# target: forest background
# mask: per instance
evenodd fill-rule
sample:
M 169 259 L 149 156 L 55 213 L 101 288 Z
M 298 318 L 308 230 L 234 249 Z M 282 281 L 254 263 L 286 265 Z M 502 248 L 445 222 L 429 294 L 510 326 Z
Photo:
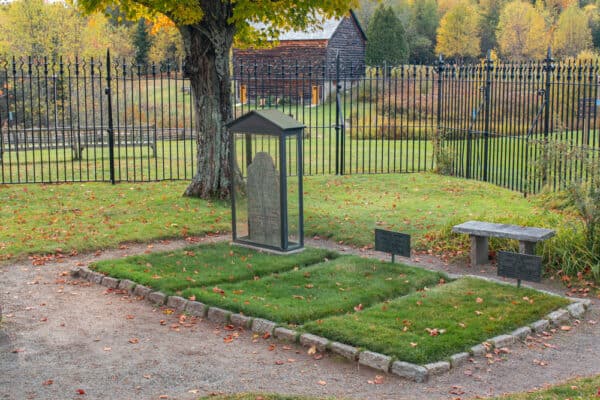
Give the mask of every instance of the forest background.
M 545 58 L 548 45 L 552 47 L 555 58 L 563 60 L 597 59 L 600 48 L 600 0 L 385 0 L 379 1 L 361 0 L 361 6 L 355 11 L 368 36 L 367 63 L 371 65 L 408 63 L 413 64 L 430 64 L 442 53 L 446 59 L 461 62 L 471 62 L 483 58 L 489 51 L 494 59 L 517 61 Z M 116 58 L 132 59 L 141 64 L 180 60 L 183 56 L 183 46 L 177 27 L 163 15 L 132 21 L 126 20 L 118 8 L 108 9 L 103 13 L 84 15 L 73 6 L 61 1 L 50 2 L 42 0 L 15 0 L 0 7 L 0 58 L 17 56 L 47 57 L 54 60 L 61 56 L 65 59 L 102 57 L 108 48 Z

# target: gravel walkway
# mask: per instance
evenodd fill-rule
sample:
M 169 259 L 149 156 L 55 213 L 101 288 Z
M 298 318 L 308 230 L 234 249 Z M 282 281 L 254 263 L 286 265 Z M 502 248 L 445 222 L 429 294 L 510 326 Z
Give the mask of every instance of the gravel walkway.
M 388 375 L 377 378 L 377 372 L 329 354 L 313 356 L 301 347 L 258 337 L 240 330 L 231 331 L 207 321 L 180 318 L 125 295 L 109 291 L 104 287 L 71 279 L 68 272 L 72 267 L 100 259 L 183 247 L 187 242 L 171 241 L 145 245 L 133 245 L 116 250 L 66 257 L 60 260 L 36 260 L 0 268 L 0 296 L 4 317 L 0 327 L 0 399 L 193 399 L 210 393 L 254 391 L 365 399 L 465 399 L 533 389 L 574 377 L 600 374 L 600 323 L 600 306 L 597 298 L 582 321 L 571 330 L 557 332 L 511 347 L 510 353 L 488 359 L 478 358 L 444 375 L 430 379 L 426 384 L 413 383 Z M 491 275 L 491 268 L 476 271 L 460 266 L 448 266 L 431 257 L 418 256 L 412 258 L 412 263 L 456 273 Z M 371 256 L 386 257 L 381 254 L 359 251 L 319 240 L 310 240 L 308 245 L 320 245 Z M 563 289 L 547 282 L 539 286 L 555 292 Z M 224 341 L 229 334 L 233 341 Z

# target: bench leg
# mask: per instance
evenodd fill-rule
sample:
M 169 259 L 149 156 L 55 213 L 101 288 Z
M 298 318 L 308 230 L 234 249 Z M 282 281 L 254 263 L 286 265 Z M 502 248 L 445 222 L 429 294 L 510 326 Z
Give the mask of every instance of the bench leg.
M 536 244 L 535 242 L 521 241 L 519 243 L 519 252 L 523 254 L 535 255 L 535 250 Z
M 486 264 L 488 263 L 489 251 L 488 242 L 488 238 L 484 236 L 471 235 L 471 248 L 470 252 L 471 264 L 472 266 Z

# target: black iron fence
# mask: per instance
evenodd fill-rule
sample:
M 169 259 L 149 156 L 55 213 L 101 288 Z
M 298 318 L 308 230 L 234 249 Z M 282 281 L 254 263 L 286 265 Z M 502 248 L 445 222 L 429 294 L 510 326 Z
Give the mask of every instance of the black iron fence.
M 255 108 L 278 108 L 306 124 L 303 161 L 305 174 L 356 174 L 424 171 L 434 169 L 442 173 L 487 181 L 522 192 L 535 192 L 547 184 L 555 187 L 590 176 L 586 165 L 597 163 L 600 146 L 599 122 L 598 63 L 555 63 L 549 57 L 542 62 L 520 63 L 498 63 L 488 59 L 480 64 L 464 65 L 445 64 L 442 59 L 436 65 L 366 68 L 342 64 L 318 66 L 273 61 L 270 65 L 235 65 L 232 83 L 235 117 Z M 6 60 L 0 64 L 0 183 L 189 180 L 196 170 L 196 137 L 191 89 L 182 64 L 175 62 L 140 66 L 111 60 L 49 60 L 28 58 Z

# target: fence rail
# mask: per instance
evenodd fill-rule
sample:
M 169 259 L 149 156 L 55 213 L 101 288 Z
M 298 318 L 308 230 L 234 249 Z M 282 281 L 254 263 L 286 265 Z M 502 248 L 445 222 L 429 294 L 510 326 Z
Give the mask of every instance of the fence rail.
M 545 154 L 548 143 L 561 144 L 587 152 L 592 163 L 597 163 L 600 151 L 598 77 L 598 63 L 555 63 L 549 55 L 545 61 L 524 63 L 498 63 L 488 59 L 479 64 L 465 65 L 447 64 L 441 59 L 434 65 L 384 66 L 364 69 L 350 64 L 311 66 L 274 61 L 269 65 L 236 65 L 232 79 L 234 117 L 257 108 L 278 108 L 306 124 L 304 143 L 304 172 L 309 175 L 418 172 L 434 168 L 440 172 L 489 182 L 523 192 L 538 192 L 545 184 L 555 188 L 575 179 L 588 179 L 580 160 L 570 157 L 550 162 Z M 13 58 L 0 63 L 0 183 L 191 180 L 196 168 L 196 136 L 192 95 L 183 63 L 174 62 L 137 66 L 120 60 L 58 60 Z

